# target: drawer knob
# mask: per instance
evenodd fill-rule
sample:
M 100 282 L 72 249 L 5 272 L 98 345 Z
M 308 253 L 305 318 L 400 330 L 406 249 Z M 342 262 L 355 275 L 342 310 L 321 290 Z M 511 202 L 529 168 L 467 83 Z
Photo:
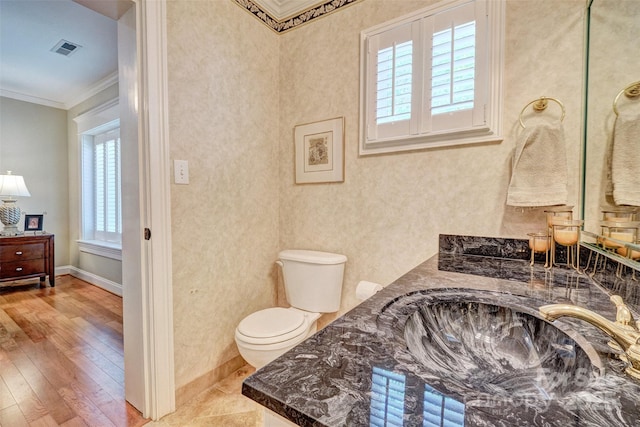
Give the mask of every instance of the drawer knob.
M 24 253 L 22 251 L 18 251 L 17 250 L 16 255 L 21 255 Z
M 17 266 L 16 271 L 21 271 L 24 269 L 22 267 L 18 267 Z

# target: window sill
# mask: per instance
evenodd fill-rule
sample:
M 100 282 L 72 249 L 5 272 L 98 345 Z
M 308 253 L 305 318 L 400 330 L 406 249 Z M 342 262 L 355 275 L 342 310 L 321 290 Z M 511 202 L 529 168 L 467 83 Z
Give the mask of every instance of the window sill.
M 380 154 L 385 154 L 397 152 L 419 150 L 452 146 L 475 144 L 500 143 L 503 139 L 502 135 L 487 128 L 483 129 L 468 131 L 406 137 L 392 138 L 370 142 L 361 145 L 359 154 L 362 156 Z
M 117 260 L 122 260 L 122 249 L 120 244 L 99 241 L 91 240 L 77 240 L 80 252 L 83 252 L 101 256 Z

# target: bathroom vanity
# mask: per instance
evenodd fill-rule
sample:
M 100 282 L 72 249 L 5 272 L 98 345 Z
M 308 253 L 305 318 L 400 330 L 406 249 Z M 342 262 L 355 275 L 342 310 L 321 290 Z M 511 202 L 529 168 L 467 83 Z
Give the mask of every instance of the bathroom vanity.
M 243 394 L 266 407 L 266 425 L 341 426 L 567 426 L 640 426 L 640 381 L 624 374 L 625 365 L 608 344 L 609 338 L 597 328 L 583 321 L 563 317 L 552 323 L 542 320 L 537 307 L 553 303 L 567 303 L 585 307 L 612 320 L 616 319 L 616 309 L 609 299 L 612 294 L 620 294 L 637 319 L 640 306 L 640 282 L 633 280 L 631 269 L 615 277 L 615 264 L 593 275 L 566 268 L 545 269 L 542 262 L 530 267 L 527 241 L 440 235 L 440 253 L 415 268 L 302 343 L 247 378 L 243 385 Z M 589 254 L 584 251 L 582 263 L 586 264 Z

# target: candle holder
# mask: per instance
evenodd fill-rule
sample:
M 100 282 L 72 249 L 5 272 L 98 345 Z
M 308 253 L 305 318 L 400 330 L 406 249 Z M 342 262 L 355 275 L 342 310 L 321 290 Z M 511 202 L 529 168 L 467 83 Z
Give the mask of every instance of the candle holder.
M 635 221 L 637 212 L 637 208 L 633 207 L 621 206 L 616 207 L 603 207 L 601 211 L 603 221 L 614 222 L 630 222 Z
M 573 206 L 554 206 L 549 208 L 544 211 L 546 214 L 547 224 L 550 231 L 552 227 L 552 222 L 556 220 L 573 220 Z
M 640 222 L 630 221 L 619 222 L 613 221 L 601 221 L 601 237 L 598 242 L 606 249 L 612 251 L 617 251 L 625 248 L 625 244 L 636 242 L 638 237 L 638 228 Z
M 634 260 L 640 260 L 640 240 L 635 242 L 633 246 L 631 245 L 623 246 L 616 249 L 616 252 L 622 256 Z
M 529 247 L 531 251 L 531 256 L 530 265 L 533 266 L 536 253 L 545 253 L 545 262 L 544 266 L 545 268 L 549 267 L 549 256 L 550 240 L 548 232 L 536 232 L 534 233 L 528 233 L 529 239 Z
M 551 265 L 556 267 L 556 244 L 563 246 L 567 248 L 566 264 L 579 271 L 579 265 L 580 229 L 584 222 L 583 220 L 555 219 L 551 221 L 552 225 L 551 254 Z
M 555 245 L 553 242 L 553 223 L 557 221 L 569 221 L 573 219 L 573 206 L 562 205 L 560 206 L 554 206 L 550 207 L 544 211 L 546 215 L 547 222 L 547 226 L 551 256 L 551 260 L 549 263 L 549 267 L 553 266 L 554 260 Z

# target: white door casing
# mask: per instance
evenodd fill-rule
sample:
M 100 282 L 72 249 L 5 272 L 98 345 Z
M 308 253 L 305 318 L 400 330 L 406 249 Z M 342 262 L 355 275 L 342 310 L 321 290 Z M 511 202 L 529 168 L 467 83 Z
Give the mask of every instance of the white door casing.
M 175 410 L 172 291 L 170 194 L 166 48 L 166 0 L 134 0 L 135 5 L 118 20 L 118 34 L 120 93 L 122 111 L 121 126 L 127 138 L 122 147 L 123 211 L 124 225 L 123 234 L 123 316 L 125 367 L 125 398 L 146 417 L 156 420 Z M 145 228 L 151 231 L 151 239 L 145 240 Z M 138 143 L 127 144 L 128 140 Z

